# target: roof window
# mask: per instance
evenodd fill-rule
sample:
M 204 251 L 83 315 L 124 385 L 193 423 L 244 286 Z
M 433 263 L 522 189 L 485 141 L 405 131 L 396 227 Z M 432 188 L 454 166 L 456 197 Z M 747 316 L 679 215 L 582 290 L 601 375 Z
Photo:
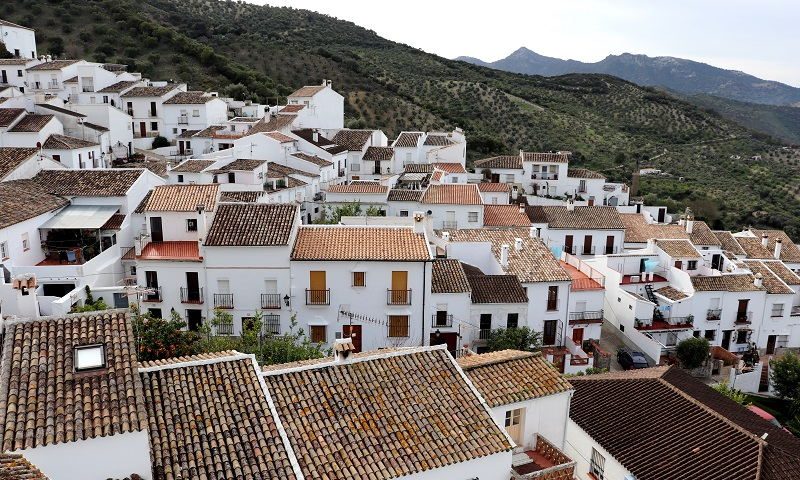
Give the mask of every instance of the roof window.
M 97 345 L 90 345 L 75 347 L 74 350 L 74 368 L 76 372 L 80 372 L 94 370 L 106 367 L 105 345 L 99 344 Z

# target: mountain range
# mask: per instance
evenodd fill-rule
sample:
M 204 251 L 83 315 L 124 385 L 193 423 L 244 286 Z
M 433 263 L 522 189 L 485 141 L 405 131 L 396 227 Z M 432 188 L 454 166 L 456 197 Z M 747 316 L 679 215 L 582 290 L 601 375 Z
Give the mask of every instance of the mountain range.
M 0 18 L 36 29 L 39 53 L 109 63 L 121 63 L 151 79 L 188 82 L 190 88 L 218 91 L 220 95 L 275 104 L 301 85 L 315 85 L 327 78 L 345 98 L 345 125 L 355 128 L 381 128 L 391 139 L 402 130 L 442 130 L 462 127 L 468 138 L 468 161 L 493 155 L 527 151 L 570 150 L 573 154 L 573 165 L 601 171 L 609 180 L 629 182 L 637 165 L 655 166 L 670 175 L 642 178 L 640 193 L 648 204 L 662 204 L 677 212 L 688 206 L 715 228 L 737 228 L 749 225 L 785 229 L 791 236 L 800 237 L 800 187 L 794 179 L 800 177 L 800 155 L 769 137 L 666 92 L 605 74 L 570 74 L 552 77 L 521 75 L 447 59 L 384 38 L 353 23 L 301 9 L 261 6 L 245 2 L 208 0 L 5 0 L 0 6 Z
M 764 80 L 740 71 L 723 69 L 699 62 L 685 59 L 665 56 L 655 57 L 626 53 L 619 55 L 610 55 L 598 62 L 590 63 L 544 56 L 523 47 L 504 58 L 493 62 L 487 62 L 471 57 L 460 57 L 456 59 L 487 67 L 512 72 L 533 75 L 554 76 L 572 73 L 596 73 L 612 75 L 645 86 L 658 86 L 686 94 L 707 94 L 738 101 L 779 106 L 795 105 L 800 107 L 800 89 L 775 81 Z

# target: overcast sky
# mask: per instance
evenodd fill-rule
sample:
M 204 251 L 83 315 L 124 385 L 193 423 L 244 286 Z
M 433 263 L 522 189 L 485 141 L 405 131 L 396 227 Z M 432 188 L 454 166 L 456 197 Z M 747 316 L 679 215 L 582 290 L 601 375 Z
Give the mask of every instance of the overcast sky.
M 490 61 L 502 58 L 523 45 L 543 55 L 587 61 L 599 61 L 607 55 L 626 52 L 680 57 L 705 62 L 719 67 L 744 71 L 762 78 L 800 86 L 800 1 L 796 0 L 513 0 L 465 1 L 437 0 L 403 0 L 395 2 L 352 0 L 250 0 L 256 3 L 309 9 L 354 22 L 383 36 L 449 58 L 467 55 Z

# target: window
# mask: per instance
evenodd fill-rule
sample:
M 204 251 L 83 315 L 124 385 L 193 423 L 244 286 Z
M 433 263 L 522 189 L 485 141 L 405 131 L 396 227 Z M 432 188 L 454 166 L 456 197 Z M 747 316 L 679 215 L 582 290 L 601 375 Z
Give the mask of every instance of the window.
M 183 183 L 184 181 L 184 176 L 181 174 L 180 173 L 177 177 L 177 181 L 180 183 Z
M 496 197 L 492 197 L 491 199 L 491 203 L 494 204 L 498 204 L 498 198 Z
M 737 332 L 736 339 L 736 343 L 739 344 L 744 344 L 748 343 L 749 339 L 749 331 L 747 330 L 738 330 Z
M 109 102 L 109 97 L 106 95 L 104 95 L 103 98 L 103 102 L 104 104 L 108 104 Z
M 3 242 L 1 243 L 0 244 L 0 259 L 5 260 L 9 258 L 10 258 L 10 254 L 8 244 L 8 242 Z
M 513 409 L 515 410 L 510 410 L 505 413 L 505 420 L 504 424 L 506 428 L 520 425 L 522 416 L 522 409 Z
M 504 182 L 507 183 L 513 183 L 515 179 L 514 176 L 515 178 L 514 174 L 505 174 L 504 177 Z
M 355 172 L 359 172 L 360 170 L 360 164 L 358 163 L 351 163 L 350 167 L 351 171 Z
M 784 308 L 784 304 L 773 304 L 772 306 L 771 317 L 782 317 L 783 315 Z
M 352 286 L 357 287 L 364 287 L 365 285 L 365 272 L 352 272 Z
M 507 317 L 507 328 L 518 328 L 518 320 L 519 314 L 517 313 L 509 313 Z
M 312 325 L 309 327 L 310 331 L 310 341 L 313 343 L 326 343 L 327 339 L 326 326 L 324 325 Z
M 235 172 L 229 172 L 228 175 L 228 183 L 236 183 Z
M 22 237 L 22 242 L 23 250 L 26 251 L 30 250 L 30 247 L 29 234 L 26 232 L 22 234 L 21 239 Z
M 468 215 L 468 220 L 469 222 L 474 223 L 478 222 L 478 212 L 469 212 Z
M 389 328 L 388 337 L 409 337 L 409 317 L 405 315 L 389 315 Z
M 92 370 L 103 368 L 106 366 L 105 353 L 104 345 L 87 345 L 74 348 L 74 370 L 77 372 Z
M 130 275 L 132 276 L 136 276 L 136 267 L 135 265 L 131 265 L 130 268 Z
M 700 330 L 697 330 L 693 331 L 693 337 L 695 338 L 699 338 L 701 333 L 701 331 Z
M 696 270 L 697 268 L 697 261 L 695 260 L 689 260 L 687 264 L 687 270 Z
M 407 210 L 402 210 L 399 212 L 399 216 L 402 217 L 408 217 L 409 215 L 409 211 Z
M 173 134 L 177 134 L 178 133 L 178 129 L 176 128 L 172 128 L 172 132 Z
M 715 339 L 716 334 L 716 330 L 705 330 L 704 336 L 707 340 L 712 341 L 716 340 Z
M 23 70 L 17 70 L 17 76 L 19 77 L 23 77 Z
M 150 315 L 154 318 L 163 318 L 162 315 L 162 310 L 159 308 L 149 308 L 148 311 Z
M 604 480 L 604 467 L 605 459 L 596 449 L 592 448 L 592 452 L 590 464 L 590 469 L 589 473 L 599 480 Z
M 198 109 L 194 109 L 192 115 L 194 117 L 199 117 L 200 115 L 200 111 Z
M 151 130 L 153 131 L 157 131 L 158 129 L 158 123 L 156 122 L 151 122 Z
M 559 286 L 549 286 L 548 288 L 547 311 L 554 311 L 558 309 L 558 292 Z
M 197 219 L 187 219 L 186 221 L 187 227 L 187 231 L 192 232 L 196 232 L 198 227 L 197 223 Z

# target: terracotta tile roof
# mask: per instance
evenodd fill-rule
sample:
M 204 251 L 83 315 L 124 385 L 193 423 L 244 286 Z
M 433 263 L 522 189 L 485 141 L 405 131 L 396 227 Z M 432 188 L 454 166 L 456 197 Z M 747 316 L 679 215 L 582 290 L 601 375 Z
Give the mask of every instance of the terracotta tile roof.
M 419 202 L 424 192 L 421 190 L 397 189 L 389 190 L 387 201 L 400 201 Z
M 243 355 L 235 350 L 223 350 L 225 351 L 211 352 L 204 352 L 196 354 L 145 361 L 141 361 L 137 364 L 139 369 L 148 369 L 158 367 L 164 367 L 175 366 L 178 364 L 192 362 L 201 362 L 209 360 L 220 359 L 241 355 Z
M 353 260 L 376 261 L 419 261 L 431 259 L 425 237 L 421 234 L 414 233 L 411 227 L 335 226 L 304 226 L 299 228 L 291 257 L 294 260 Z
M 0 65 L 24 65 L 31 61 L 31 60 L 24 58 L 4 58 L 0 60 Z M 0 19 L 0 24 L 9 23 Z M 24 26 L 20 28 L 25 28 Z
M 297 169 L 286 165 L 282 165 L 272 162 L 268 162 L 268 178 L 282 178 L 291 175 L 299 175 L 312 178 L 320 177 L 320 174 Z
M 471 293 L 471 300 L 473 304 L 495 304 L 528 303 L 528 298 L 516 275 L 486 275 L 482 274 L 478 275 L 467 272 L 467 278 L 470 285 Z
M 296 119 L 296 115 L 279 115 L 277 116 L 267 117 L 254 124 L 247 133 L 247 135 L 258 133 L 262 133 L 282 130 L 291 126 Z
M 744 261 L 746 267 L 751 270 L 753 274 L 762 274 L 763 285 L 769 294 L 794 294 L 795 292 L 784 283 L 764 262 L 751 260 Z
M 646 243 L 650 239 L 688 239 L 689 237 L 683 226 L 668 224 L 648 224 L 645 218 L 642 214 L 632 213 L 619 213 L 620 219 L 625 227 L 625 242 L 630 243 Z
M 441 181 L 442 177 L 444 176 L 444 172 L 436 169 L 431 177 L 431 181 L 433 182 L 437 182 Z
M 40 64 L 27 68 L 27 71 L 57 70 L 60 70 L 66 67 L 75 64 L 81 60 L 52 60 L 52 61 L 40 63 Z
M 252 117 L 235 117 L 231 119 L 230 118 L 229 122 L 236 123 L 256 123 L 262 120 L 260 118 Z
M 580 168 L 568 168 L 567 177 L 575 178 L 590 179 L 604 179 L 605 181 L 606 177 L 600 173 L 588 169 Z
M 293 480 L 297 477 L 290 460 L 291 451 L 280 433 L 253 358 L 240 354 L 227 357 L 213 357 L 191 363 L 174 363 L 148 368 L 141 368 L 139 372 L 144 389 L 145 404 L 149 418 L 149 431 L 153 471 L 163 473 L 163 478 L 172 479 L 252 478 Z
M 510 192 L 511 188 L 509 184 L 503 183 L 493 183 L 483 182 L 477 184 L 479 191 L 484 192 Z
M 139 83 L 139 81 L 119 81 L 102 89 L 97 92 L 100 93 L 120 93 L 125 90 Z
M 451 174 L 458 173 L 466 173 L 466 169 L 464 167 L 461 163 L 447 162 L 439 162 L 433 164 L 434 168 L 444 171 Z
M 97 143 L 73 137 L 56 134 L 51 134 L 47 139 L 42 146 L 43 149 L 62 150 L 86 148 L 100 146 Z
M 730 231 L 713 231 L 714 235 L 716 236 L 719 243 L 724 251 L 731 253 L 733 255 L 739 255 L 743 256 L 747 254 L 745 252 Z
M 123 214 L 113 214 L 100 229 L 105 230 L 119 230 L 124 222 L 126 216 Z
M 458 359 L 458 363 L 489 405 L 492 408 L 565 392 L 572 390 L 572 386 L 540 353 L 526 352 L 515 350 L 504 350 L 482 354 L 463 356 Z
M 355 357 L 346 363 L 322 363 L 295 370 L 265 372 L 265 380 L 281 420 L 306 478 L 325 479 L 367 478 L 374 480 L 412 477 L 423 472 L 511 450 L 508 439 L 492 419 L 483 401 L 462 375 L 445 349 L 440 347 L 414 349 L 385 353 L 377 350 L 374 356 Z M 344 447 L 350 454 L 341 455 Z
M 689 235 L 690 240 L 693 244 L 697 245 L 722 246 L 719 240 L 709 227 L 706 222 L 696 220 L 693 224 L 692 231 Z
M 143 212 L 162 212 L 166 211 L 179 212 L 195 212 L 198 205 L 203 205 L 206 211 L 214 211 L 219 193 L 219 184 L 174 184 L 172 185 L 160 185 L 153 188 L 152 192 L 143 207 Z
M 177 138 L 191 138 L 201 132 L 201 130 L 191 129 L 192 130 L 187 130 L 182 132 L 178 134 Z
M 477 160 L 474 163 L 476 170 L 485 168 L 508 169 L 522 169 L 522 160 L 520 156 L 508 155 L 503 155 Z
M 446 134 L 428 134 L 423 144 L 423 145 L 428 146 L 450 146 L 456 143 L 450 140 Z
M 0 228 L 4 228 L 24 221 L 45 213 L 57 210 L 69 204 L 68 199 L 47 193 L 39 186 L 30 180 L 13 180 L 15 181 L 0 182 L 0 220 Z
M 417 147 L 420 137 L 423 135 L 422 132 L 401 132 L 395 140 L 392 145 L 394 147 Z
M 332 142 L 344 147 L 351 151 L 361 151 L 365 145 L 371 138 L 374 130 L 365 130 L 343 129 L 337 132 L 332 138 Z
M 311 97 L 315 95 L 327 87 L 323 85 L 316 85 L 314 86 L 304 86 L 295 91 L 287 97 Z
M 394 155 L 394 150 L 392 147 L 368 146 L 362 158 L 363 160 L 368 161 L 385 161 L 392 160 Z
M 754 276 L 751 274 L 726 274 L 717 276 L 690 276 L 693 287 L 697 291 L 722 291 L 735 292 L 764 291 L 765 287 L 756 287 L 754 284 Z
M 384 186 L 376 182 L 374 183 L 352 183 L 348 185 L 341 184 L 339 185 L 333 185 L 329 186 L 327 191 L 330 193 L 355 193 L 378 194 L 386 194 L 389 190 L 389 186 Z
M 8 127 L 19 117 L 27 113 L 24 108 L 0 108 L 0 127 Z
M 84 121 L 82 125 L 93 130 L 100 132 L 106 132 L 110 131 L 109 128 L 96 124 Z
M 524 210 L 521 213 L 518 205 L 496 205 L 488 204 L 484 206 L 484 227 L 527 227 L 531 226 L 531 222 Z
M 346 147 L 338 145 L 325 137 L 321 134 L 316 135 L 318 140 L 314 141 L 314 129 L 300 129 L 298 130 L 292 130 L 293 134 L 301 138 L 307 142 L 320 148 L 331 154 L 336 154 L 348 151 Z
M 523 152 L 522 154 L 524 162 L 543 163 L 569 163 L 571 155 L 571 153 L 567 152 L 549 153 L 545 153 Z
M 668 255 L 674 258 L 701 258 L 700 254 L 694 246 L 687 240 L 669 240 L 657 239 L 655 242 L 656 246 L 666 253 Z
M 134 183 L 140 178 L 144 171 L 140 169 L 94 169 L 90 170 L 41 170 L 32 180 L 46 192 L 58 195 L 73 196 L 125 196 Z
M 4 20 L 0 19 L 0 25 L 1 25 L 23 29 L 33 31 L 34 29 L 20 25 Z
M 228 192 L 221 192 L 220 202 L 232 202 L 253 203 L 257 202 L 263 196 L 265 192 L 263 191 L 232 191 Z
M 570 418 L 574 421 L 639 480 L 723 479 L 730 480 L 791 478 L 800 475 L 800 462 L 796 453 L 800 448 L 800 441 L 675 367 L 662 367 L 628 372 L 575 377 L 569 379 L 575 389 L 570 408 Z M 632 444 L 648 448 L 629 448 Z M 759 438 L 768 432 L 766 440 Z
M 292 143 L 296 141 L 296 139 L 277 131 L 272 131 L 268 132 L 265 132 L 262 134 L 280 143 Z
M 44 103 L 37 103 L 36 106 L 42 108 L 57 112 L 77 118 L 86 118 L 86 115 L 80 113 L 75 111 L 53 105 Z M 77 76 L 76 81 L 77 83 Z
M 290 204 L 269 204 L 242 203 L 238 204 L 223 204 L 219 206 L 204 243 L 207 246 L 273 246 L 288 245 L 292 232 L 297 212 L 297 206 Z
M 48 480 L 46 476 L 37 468 L 21 455 L 19 454 L 0 453 L 0 479 L 13 480 Z
M 276 180 L 274 189 L 272 181 L 267 182 L 264 187 L 266 192 L 271 193 L 281 191 L 286 189 L 302 187 L 308 185 L 307 183 L 297 179 L 293 177 L 285 177 L 289 180 L 282 185 L 278 183 L 284 177 L 269 177 L 271 181 L 273 179 Z
M 562 282 L 571 281 L 571 276 L 563 269 L 558 261 L 540 239 L 530 237 L 528 229 L 509 228 L 505 229 L 476 229 L 450 230 L 450 237 L 452 242 L 485 242 L 491 244 L 491 250 L 495 257 L 499 261 L 503 244 L 509 245 L 509 263 L 504 273 L 516 275 L 522 283 L 541 282 Z M 522 238 L 523 248 L 518 251 L 515 247 L 515 238 Z
M 266 160 L 250 159 L 236 159 L 231 162 L 214 170 L 214 173 L 222 173 L 232 171 L 252 171 L 268 162 Z
M 17 122 L 12 128 L 8 130 L 10 132 L 25 133 L 40 132 L 50 121 L 54 119 L 54 115 L 48 115 L 28 114 Z
M 762 245 L 761 238 L 746 237 L 734 236 L 735 239 L 745 253 L 746 257 L 752 259 L 772 259 L 773 255 L 772 251 Z
M 470 286 L 460 260 L 455 259 L 436 259 L 432 264 L 431 287 L 431 292 L 443 294 L 446 293 L 466 293 L 470 292 Z
M 0 147 L 0 180 L 1 180 L 10 174 L 26 161 L 38 153 L 38 149 L 34 148 L 12 147 Z
M 279 113 L 296 113 L 304 109 L 305 105 L 301 104 L 293 104 L 291 105 L 287 105 L 283 107 L 279 110 Z
M 788 285 L 800 285 L 800 277 L 787 267 L 783 262 L 779 261 L 767 261 L 763 262 L 767 267 L 785 283 Z
M 163 102 L 166 105 L 201 105 L 209 102 L 217 98 L 213 96 L 209 95 L 202 91 L 188 91 L 184 92 L 180 92 Z
M 190 159 L 185 161 L 171 169 L 171 172 L 182 173 L 199 173 L 212 165 L 216 161 L 210 160 L 192 160 Z
M 167 85 L 159 87 L 151 86 L 141 86 L 135 87 L 120 95 L 125 98 L 132 97 L 161 97 L 171 92 L 177 88 L 175 85 Z
M 13 451 L 137 431 L 146 430 L 146 416 L 142 402 L 142 390 L 136 371 L 135 343 L 127 313 L 121 309 L 6 323 L 0 382 L 0 423 L 3 429 L 2 451 Z M 74 347 L 97 344 L 104 345 L 106 367 L 98 370 L 77 373 L 73 371 Z
M 671 286 L 665 286 L 654 290 L 658 294 L 673 301 L 678 301 L 689 297 L 687 294 Z
M 293 156 L 302 160 L 307 161 L 321 167 L 333 166 L 333 163 L 318 156 L 309 154 L 302 152 L 297 152 L 290 154 Z
M 412 164 L 406 164 L 404 167 L 404 173 L 432 173 L 434 169 L 434 164 L 424 164 L 414 163 Z
M 140 260 L 154 260 L 159 261 L 163 260 L 176 261 L 202 261 L 197 241 L 164 241 L 162 242 L 150 242 L 142 250 L 141 254 L 136 257 Z
M 475 184 L 443 184 L 439 185 L 430 185 L 426 190 L 421 199 L 421 203 L 434 204 L 480 205 L 483 203 L 479 192 Z
M 800 262 L 800 249 L 791 239 L 786 233 L 780 230 L 763 230 L 751 229 L 758 239 L 764 234 L 768 234 L 768 243 L 767 247 L 772 253 L 774 251 L 776 239 L 780 238 L 782 242 L 782 246 L 780 256 L 780 260 L 785 262 L 796 263 Z
M 572 212 L 565 206 L 529 206 L 526 210 L 533 223 L 541 223 L 536 220 L 543 218 L 550 229 L 624 229 L 625 227 L 616 208 L 603 206 L 575 206 Z

